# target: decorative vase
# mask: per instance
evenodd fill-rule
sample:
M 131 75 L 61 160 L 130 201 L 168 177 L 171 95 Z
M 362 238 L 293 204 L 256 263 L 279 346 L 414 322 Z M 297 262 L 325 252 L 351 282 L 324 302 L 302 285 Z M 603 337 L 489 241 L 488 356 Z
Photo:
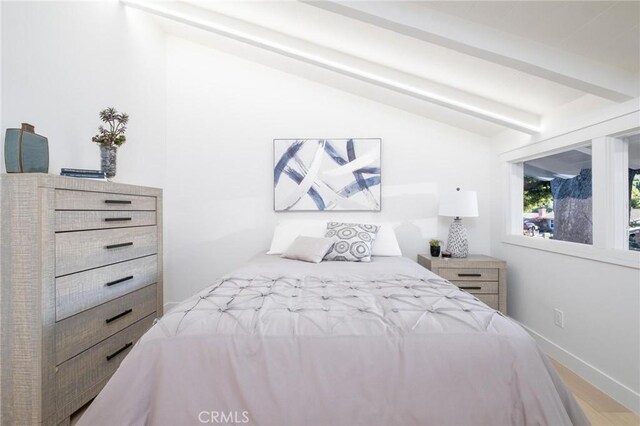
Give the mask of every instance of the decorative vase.
M 48 173 L 49 163 L 49 155 L 48 142 L 47 138 L 35 133 L 34 126 L 23 122 L 21 129 L 7 129 L 5 137 L 5 159 L 6 171 L 9 173 Z
M 108 179 L 112 179 L 116 174 L 116 170 L 117 146 L 100 146 L 101 154 L 101 171 L 103 171 Z
M 441 248 L 440 246 L 430 246 L 430 253 L 432 257 L 439 257 Z

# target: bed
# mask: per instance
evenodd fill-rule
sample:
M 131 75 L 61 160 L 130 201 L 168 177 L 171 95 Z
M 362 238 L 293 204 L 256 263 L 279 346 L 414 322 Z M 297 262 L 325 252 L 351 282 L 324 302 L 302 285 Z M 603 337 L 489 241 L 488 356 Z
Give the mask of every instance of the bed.
M 136 425 L 249 424 L 272 425 L 503 425 L 528 424 L 551 425 L 588 424 L 586 417 L 534 341 L 520 326 L 467 293 L 404 257 L 374 257 L 370 263 L 338 262 L 308 263 L 262 254 L 167 312 L 138 342 L 80 420 L 79 425 Z

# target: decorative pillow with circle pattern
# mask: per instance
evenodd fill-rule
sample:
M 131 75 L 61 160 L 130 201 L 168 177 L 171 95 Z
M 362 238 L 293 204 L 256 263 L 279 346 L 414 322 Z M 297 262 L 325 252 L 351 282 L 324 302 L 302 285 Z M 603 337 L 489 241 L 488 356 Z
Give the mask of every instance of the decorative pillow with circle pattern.
M 324 260 L 335 261 L 370 262 L 373 243 L 380 227 L 375 225 L 334 222 L 328 222 L 325 238 L 330 238 L 335 242 L 332 248 L 326 255 Z

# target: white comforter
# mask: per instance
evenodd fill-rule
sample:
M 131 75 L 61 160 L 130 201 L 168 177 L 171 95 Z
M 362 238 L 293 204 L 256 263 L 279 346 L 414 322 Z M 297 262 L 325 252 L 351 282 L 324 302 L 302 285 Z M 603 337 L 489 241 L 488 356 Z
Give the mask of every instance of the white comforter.
M 376 258 L 369 264 L 326 262 L 316 265 L 263 255 L 167 312 L 129 353 L 111 380 L 79 421 L 81 425 L 195 425 L 199 424 L 348 425 L 392 425 L 425 424 L 442 425 L 589 424 L 583 413 L 531 337 L 514 322 L 434 274 L 405 258 Z

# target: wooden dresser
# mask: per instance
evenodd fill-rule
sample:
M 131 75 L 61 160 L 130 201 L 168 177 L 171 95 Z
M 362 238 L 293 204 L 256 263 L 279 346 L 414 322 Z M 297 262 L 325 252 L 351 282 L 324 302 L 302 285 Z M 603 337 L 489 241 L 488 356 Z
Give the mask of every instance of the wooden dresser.
M 71 414 L 97 395 L 134 344 L 162 313 L 162 191 L 158 189 L 42 174 L 7 174 L 0 177 L 1 215 L 1 270 L 0 314 L 1 338 L 0 362 L 1 400 L 0 425 L 65 424 Z
M 466 258 L 433 258 L 429 255 L 419 254 L 418 263 L 438 275 L 448 280 L 460 288 L 470 293 L 489 306 L 507 315 L 507 296 L 506 261 L 483 255 L 470 255 Z

